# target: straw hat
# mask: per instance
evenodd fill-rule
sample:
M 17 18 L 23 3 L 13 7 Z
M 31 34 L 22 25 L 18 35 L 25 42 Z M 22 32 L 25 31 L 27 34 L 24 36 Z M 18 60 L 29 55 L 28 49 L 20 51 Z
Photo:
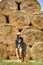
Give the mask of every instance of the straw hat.
M 20 35 L 22 33 L 18 32 L 17 35 Z

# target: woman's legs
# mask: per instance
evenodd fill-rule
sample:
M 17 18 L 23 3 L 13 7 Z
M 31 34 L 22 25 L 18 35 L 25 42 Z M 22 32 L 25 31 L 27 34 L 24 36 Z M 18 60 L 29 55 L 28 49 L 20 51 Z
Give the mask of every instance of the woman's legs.
M 17 60 L 19 60 L 19 57 L 18 48 L 16 48 L 16 52 Z
M 19 56 L 21 60 L 22 58 L 22 48 L 20 46 L 19 51 Z

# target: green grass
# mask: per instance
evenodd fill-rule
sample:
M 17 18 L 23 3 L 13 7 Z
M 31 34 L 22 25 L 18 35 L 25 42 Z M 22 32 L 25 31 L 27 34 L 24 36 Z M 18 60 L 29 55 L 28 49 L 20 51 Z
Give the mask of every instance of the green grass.
M 0 60 L 0 65 L 43 65 L 43 62 L 38 60 L 39 61 L 32 62 L 28 61 L 30 62 L 13 62 L 15 61 L 11 62 L 4 62 L 1 58 Z
M 8 62 L 4 62 L 0 63 L 0 65 L 43 65 L 43 63 L 42 63 L 30 62 L 27 63 L 23 62 L 19 63 L 21 62 L 12 62 L 6 63 Z

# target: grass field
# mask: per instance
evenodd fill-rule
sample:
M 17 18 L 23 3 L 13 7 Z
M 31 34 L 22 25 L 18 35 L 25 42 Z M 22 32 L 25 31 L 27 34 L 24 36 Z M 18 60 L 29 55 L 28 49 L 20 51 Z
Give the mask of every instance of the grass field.
M 0 58 L 0 65 L 43 65 L 43 62 L 42 61 L 38 61 L 32 62 L 34 61 L 30 62 L 31 61 L 27 62 L 17 62 L 11 61 L 13 62 L 8 62 L 2 61 Z

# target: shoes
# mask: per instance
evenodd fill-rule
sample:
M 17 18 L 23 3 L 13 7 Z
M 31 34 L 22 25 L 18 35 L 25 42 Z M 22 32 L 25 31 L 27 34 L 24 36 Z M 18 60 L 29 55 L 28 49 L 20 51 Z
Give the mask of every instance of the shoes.
M 20 59 L 19 61 L 22 62 L 24 60 Z
M 18 60 L 15 61 L 17 62 L 22 62 L 24 60 L 20 59 Z

